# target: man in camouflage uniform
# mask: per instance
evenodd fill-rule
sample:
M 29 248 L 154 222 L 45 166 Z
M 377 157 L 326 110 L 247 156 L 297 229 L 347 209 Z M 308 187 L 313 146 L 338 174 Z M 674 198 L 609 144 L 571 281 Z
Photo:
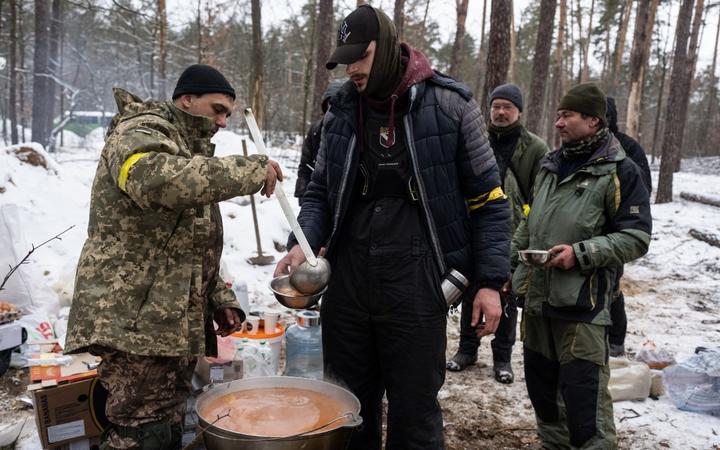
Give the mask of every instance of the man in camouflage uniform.
M 215 334 L 227 335 L 238 329 L 244 318 L 234 295 L 218 275 L 223 238 L 219 201 L 260 191 L 270 197 L 281 174 L 278 164 L 261 155 L 216 157 L 210 139 L 219 128 L 225 127 L 234 104 L 235 92 L 221 73 L 209 66 L 195 65 L 183 71 L 173 95 L 173 102 L 144 101 L 118 88 L 114 92 L 119 111 L 109 129 L 92 188 L 88 234 L 78 265 L 66 344 L 67 353 L 87 351 L 102 357 L 97 376 L 109 393 L 106 413 L 113 426 L 103 435 L 103 449 L 172 449 L 180 446 L 185 405 L 196 357 L 217 354 Z
M 626 155 L 618 140 L 606 127 L 606 96 L 595 84 L 585 83 L 574 87 L 567 92 L 559 104 L 555 124 L 563 145 L 543 158 L 534 186 L 533 205 L 527 219 L 520 224 L 513 238 L 513 246 L 522 249 L 550 250 L 551 259 L 542 267 L 517 266 L 512 279 L 513 288 L 527 294 L 521 326 L 527 390 L 535 412 L 542 447 L 550 450 L 589 449 L 617 449 L 617 440 L 608 383 L 610 373 L 608 365 L 608 330 L 610 323 L 610 310 L 617 271 L 624 264 L 646 254 L 650 240 L 651 220 L 648 192 L 643 184 L 637 167 Z

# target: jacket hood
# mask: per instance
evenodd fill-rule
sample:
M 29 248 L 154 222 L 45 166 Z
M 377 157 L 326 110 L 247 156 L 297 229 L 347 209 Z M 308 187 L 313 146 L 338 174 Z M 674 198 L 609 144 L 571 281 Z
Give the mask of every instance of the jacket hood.
M 209 138 L 214 134 L 216 126 L 212 118 L 194 115 L 180 109 L 171 102 L 153 100 L 143 101 L 140 97 L 121 88 L 116 88 L 113 89 L 114 98 L 119 111 L 113 118 L 107 132 L 108 137 L 114 130 L 118 124 L 130 118 L 145 114 L 149 114 L 158 116 L 170 122 L 177 124 L 182 133 L 186 136 L 190 134 L 198 138 Z
M 607 103 L 607 107 L 606 118 L 608 123 L 608 127 L 612 133 L 618 133 L 617 118 L 617 111 L 616 104 L 613 97 L 608 96 L 606 99 Z

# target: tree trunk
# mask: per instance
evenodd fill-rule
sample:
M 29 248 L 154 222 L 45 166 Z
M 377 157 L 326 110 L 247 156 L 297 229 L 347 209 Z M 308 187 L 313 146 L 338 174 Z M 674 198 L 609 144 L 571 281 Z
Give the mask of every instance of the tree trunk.
M 660 127 L 660 119 L 662 114 L 662 110 L 666 77 L 668 62 L 667 53 L 664 52 L 661 59 L 662 66 L 659 86 L 656 113 L 654 125 L 652 145 L 651 146 L 651 164 L 655 164 L 656 148 L 660 148 L 660 143 L 658 139 Z
M 548 98 L 548 109 L 547 116 L 546 140 L 551 148 L 557 146 L 559 137 L 555 132 L 554 123 L 554 109 L 558 104 L 564 90 L 565 84 L 564 55 L 563 51 L 565 46 L 567 17 L 567 5 L 566 0 L 560 0 L 559 10 L 559 21 L 557 41 L 554 57 L 555 61 L 551 89 Z
M 483 0 L 483 5 L 481 23 L 481 27 L 480 42 L 478 50 L 478 68 L 475 83 L 475 87 L 474 91 L 475 97 L 480 98 L 480 91 L 482 84 L 484 70 L 483 59 L 486 16 L 486 9 L 488 0 Z
M 588 63 L 589 57 L 590 42 L 592 33 L 593 19 L 595 3 L 595 0 L 592 0 L 590 9 L 589 18 L 586 37 L 583 42 L 583 64 L 580 79 L 581 82 L 587 82 L 589 79 L 589 67 Z
M 261 0 L 251 0 L 252 32 L 252 56 L 253 78 L 251 89 L 252 105 L 253 112 L 258 125 L 262 129 L 264 126 L 265 113 L 264 96 L 264 58 L 262 45 Z
M 317 46 L 315 76 L 314 93 L 312 107 L 312 117 L 316 119 L 320 117 L 322 113 L 321 106 L 323 96 L 328 85 L 330 72 L 326 69 L 325 65 L 330 56 L 332 43 L 332 39 L 335 35 L 333 28 L 333 0 L 319 0 L 318 18 L 315 38 Z M 333 32 L 328 32 L 328 30 L 333 30 Z
M 614 89 L 618 86 L 625 46 L 625 41 L 629 24 L 629 22 L 632 10 L 633 0 L 626 0 L 621 11 L 621 24 L 618 32 L 618 36 L 615 44 L 614 59 L 614 63 L 612 71 L 612 85 Z
M 688 233 L 694 238 L 700 240 L 709 244 L 715 247 L 720 247 L 720 236 L 715 235 L 708 232 L 701 231 L 691 228 Z
M 405 0 L 395 0 L 394 11 L 394 16 L 393 20 L 397 31 L 398 37 L 402 42 L 403 39 L 404 17 L 405 17 L 404 10 L 405 4 Z M 464 1 L 467 3 L 467 0 Z
M 688 192 L 681 192 L 680 197 L 686 200 L 700 203 L 720 208 L 720 198 L 714 198 L 706 196 Z
M 54 152 L 55 148 L 51 134 L 54 127 L 54 123 L 56 105 L 56 101 L 59 89 L 59 85 L 56 80 L 60 78 L 59 67 L 59 62 L 60 42 L 62 31 L 62 23 L 63 19 L 62 4 L 62 0 L 52 0 L 50 27 L 50 39 L 49 48 L 48 71 L 52 78 L 47 78 L 47 84 L 48 93 L 47 104 L 48 112 L 46 116 L 46 127 L 48 138 L 48 151 Z
M 157 9 L 159 28 L 159 52 L 158 75 L 158 91 L 157 98 L 163 100 L 167 98 L 167 31 L 168 25 L 166 7 L 166 0 L 158 0 Z
M 19 138 L 17 128 L 17 71 L 16 73 L 17 64 L 17 0 L 10 0 L 10 36 L 9 43 L 10 47 L 9 64 L 10 85 L 9 104 L 9 115 L 11 131 L 11 143 L 14 145 L 19 143 Z
M 306 49 L 305 54 L 305 59 L 306 61 L 303 80 L 303 90 L 304 94 L 303 101 L 303 105 L 302 126 L 300 127 L 302 136 L 306 135 L 309 119 L 308 121 L 310 102 L 310 96 L 312 92 L 311 86 L 312 78 L 312 70 L 315 66 L 315 41 L 314 37 L 317 26 L 317 2 L 313 0 L 311 17 L 309 19 L 310 23 L 309 36 L 309 48 Z
M 665 126 L 662 150 L 662 157 L 656 199 L 656 203 L 660 204 L 672 201 L 672 188 L 675 156 L 680 153 L 684 123 L 679 121 L 682 109 L 687 107 L 687 97 L 683 97 L 683 79 L 686 75 L 687 55 L 687 46 L 694 0 L 683 0 L 679 12 L 676 27 L 674 56 L 670 84 L 670 91 L 668 100 L 666 118 L 672 118 Z
M 544 112 L 546 81 L 548 77 L 550 53 L 553 33 L 547 31 L 547 28 L 542 24 L 553 24 L 557 4 L 557 0 L 542 0 L 540 7 L 539 23 L 535 47 L 531 78 L 530 95 L 527 104 L 526 125 L 529 130 L 540 135 L 540 128 L 541 120 L 544 116 Z
M 28 140 L 26 136 L 27 126 L 28 123 L 25 90 L 27 77 L 26 64 L 25 65 L 26 53 L 25 37 L 24 28 L 24 2 L 16 2 L 17 13 L 17 49 L 18 53 L 16 67 L 16 75 L 17 79 L 16 88 L 19 95 L 17 108 L 21 135 L 18 137 L 22 143 Z
M 514 8 L 511 8 L 510 13 L 511 13 L 510 28 L 510 57 L 508 65 L 507 78 L 507 82 L 514 83 L 515 81 L 515 73 L 516 51 L 517 46 L 516 44 L 517 38 L 517 34 L 515 26 Z
M 680 132 L 680 139 L 678 152 L 674 154 L 674 172 L 680 171 L 681 160 L 683 155 L 683 142 L 686 129 L 687 115 L 687 111 L 691 92 L 691 87 L 695 72 L 698 56 L 700 33 L 700 29 L 703 22 L 704 0 L 697 0 L 695 7 L 695 11 L 691 29 L 690 40 L 688 47 L 688 51 L 687 62 L 685 66 L 685 75 L 682 80 L 682 89 L 681 94 L 685 100 L 681 105 L 677 119 L 682 124 L 682 128 Z
M 716 74 L 718 54 L 718 45 L 720 37 L 720 15 L 719 13 L 716 29 L 716 34 L 714 43 L 713 58 L 710 69 L 710 92 L 708 96 L 707 107 L 703 120 L 704 123 L 703 130 L 712 130 L 711 125 L 714 119 L 717 108 L 717 90 L 716 86 L 717 80 Z M 704 148 L 707 142 L 708 137 L 711 133 L 703 133 L 701 137 L 701 146 Z M 717 9 L 720 13 L 720 8 Z
M 659 0 L 640 0 L 637 9 L 633 46 L 630 61 L 630 87 L 626 117 L 626 133 L 631 136 L 636 137 L 639 131 L 640 109 L 645 75 L 645 71 L 648 61 L 650 50 L 650 46 L 655 19 L 655 14 L 658 6 Z
M 197 3 L 196 19 L 197 37 L 197 63 L 199 64 L 203 63 L 203 40 L 201 8 L 202 0 L 198 0 Z
M 452 48 L 451 61 L 449 71 L 449 75 L 458 80 L 460 76 L 460 69 L 462 62 L 462 50 L 464 46 L 465 34 L 465 24 L 467 16 L 468 4 L 468 0 L 456 0 L 456 33 L 454 43 Z
M 510 60 L 511 30 L 511 24 L 512 0 L 492 0 L 491 5 L 491 22 L 489 36 L 487 61 L 486 65 L 487 71 L 482 96 L 481 108 L 483 112 L 483 117 L 487 122 L 489 109 L 488 106 L 488 99 L 490 94 L 495 87 L 506 82 Z
M 33 95 L 32 118 L 32 140 L 46 146 L 49 140 L 48 117 L 51 113 L 48 107 L 48 100 L 50 96 L 49 62 L 50 40 L 50 0 L 35 0 L 35 43 L 33 69 Z

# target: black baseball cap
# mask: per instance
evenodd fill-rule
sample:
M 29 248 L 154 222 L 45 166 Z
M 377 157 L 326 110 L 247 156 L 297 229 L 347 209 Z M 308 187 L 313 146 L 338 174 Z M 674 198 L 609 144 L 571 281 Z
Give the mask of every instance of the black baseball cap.
M 326 68 L 330 70 L 334 69 L 338 64 L 350 64 L 361 59 L 370 42 L 377 39 L 379 34 L 379 22 L 375 11 L 373 7 L 369 5 L 362 5 L 347 16 L 343 21 L 337 33 L 337 44 L 335 50 L 326 64 Z

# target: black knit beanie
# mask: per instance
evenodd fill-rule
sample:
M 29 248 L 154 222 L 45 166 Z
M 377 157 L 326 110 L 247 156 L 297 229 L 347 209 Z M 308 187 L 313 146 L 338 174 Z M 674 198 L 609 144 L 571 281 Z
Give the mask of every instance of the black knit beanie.
M 186 68 L 180 76 L 172 96 L 173 100 L 183 95 L 194 95 L 210 93 L 220 93 L 229 95 L 234 101 L 236 97 L 235 91 L 224 76 L 216 69 L 210 66 L 201 64 L 195 64 Z
M 581 83 L 571 88 L 562 98 L 557 109 L 574 111 L 591 116 L 600 118 L 603 123 L 606 121 L 606 114 L 607 108 L 606 97 L 603 91 L 594 83 Z
M 523 110 L 523 100 L 522 93 L 520 89 L 517 85 L 513 84 L 504 84 L 496 87 L 492 92 L 490 98 L 490 105 L 496 99 L 502 99 L 507 100 L 513 103 L 518 109 L 521 113 Z

